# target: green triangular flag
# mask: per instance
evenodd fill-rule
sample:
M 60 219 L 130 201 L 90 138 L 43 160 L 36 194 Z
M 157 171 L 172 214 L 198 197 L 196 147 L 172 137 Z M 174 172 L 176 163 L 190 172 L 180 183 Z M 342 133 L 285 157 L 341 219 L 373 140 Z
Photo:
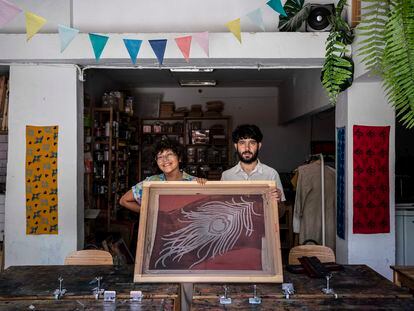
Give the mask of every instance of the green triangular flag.
M 281 15 L 285 17 L 287 17 L 287 15 L 282 5 L 280 0 L 271 0 L 266 3 L 266 4 L 272 8 L 275 11 Z
M 99 61 L 100 58 L 103 50 L 109 38 L 109 37 L 101 35 L 89 33 L 89 37 L 92 45 L 96 60 Z

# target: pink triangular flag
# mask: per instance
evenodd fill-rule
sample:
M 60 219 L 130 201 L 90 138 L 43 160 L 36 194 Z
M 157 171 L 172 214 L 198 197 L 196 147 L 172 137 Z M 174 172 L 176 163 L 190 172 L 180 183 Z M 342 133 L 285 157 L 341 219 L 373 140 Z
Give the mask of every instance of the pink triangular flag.
M 17 16 L 18 14 L 23 11 L 15 5 L 9 2 L 4 0 L 0 0 L 0 28 L 4 26 Z
M 192 36 L 183 36 L 185 37 L 181 37 L 175 38 L 176 43 L 178 47 L 182 53 L 187 63 L 188 61 L 189 63 L 189 59 L 191 44 Z
M 195 40 L 200 46 L 204 51 L 209 58 L 209 32 L 207 31 L 205 32 L 193 34 L 193 37 Z

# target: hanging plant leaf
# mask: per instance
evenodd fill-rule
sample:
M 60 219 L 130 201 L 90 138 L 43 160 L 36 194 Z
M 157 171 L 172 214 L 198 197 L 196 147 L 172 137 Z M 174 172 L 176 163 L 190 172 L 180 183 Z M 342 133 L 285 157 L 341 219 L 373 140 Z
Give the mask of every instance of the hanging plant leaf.
M 298 30 L 307 19 L 309 15 L 310 11 L 310 3 L 304 4 L 304 0 L 287 0 L 283 8 L 284 8 L 287 16 L 279 15 L 279 25 L 278 27 L 279 31 L 294 31 Z
M 325 62 L 322 70 L 321 77 L 322 84 L 328 94 L 329 99 L 332 104 L 335 104 L 337 99 L 338 94 L 344 90 L 352 84 L 353 76 L 353 64 L 345 54 L 348 50 L 347 46 L 339 40 L 341 35 L 338 31 L 331 31 L 327 39 L 326 47 Z
M 395 0 L 391 8 L 389 18 L 386 25 L 385 42 L 385 47 L 383 51 L 382 60 L 381 64 L 385 90 L 390 103 L 395 107 L 399 120 L 408 128 L 414 127 L 414 5 L 413 1 Z
M 338 94 L 351 86 L 353 81 L 354 65 L 352 59 L 346 55 L 350 53 L 348 46 L 352 41 L 354 37 L 352 31 L 344 20 L 342 19 L 341 14 L 346 1 L 347 0 L 340 0 L 335 10 L 335 14 L 330 17 L 332 28 L 326 42 L 325 62 L 322 69 L 321 76 L 321 82 L 328 94 L 329 99 L 332 104 L 336 104 Z
M 376 74 L 381 74 L 382 70 L 382 59 L 384 50 L 384 46 L 386 29 L 386 24 L 389 18 L 389 0 L 364 0 L 361 4 L 361 12 L 363 12 L 360 23 L 357 27 L 358 35 L 363 38 L 367 38 L 358 43 L 359 47 L 357 51 L 359 56 L 363 56 L 362 62 L 365 64 L 366 68 Z

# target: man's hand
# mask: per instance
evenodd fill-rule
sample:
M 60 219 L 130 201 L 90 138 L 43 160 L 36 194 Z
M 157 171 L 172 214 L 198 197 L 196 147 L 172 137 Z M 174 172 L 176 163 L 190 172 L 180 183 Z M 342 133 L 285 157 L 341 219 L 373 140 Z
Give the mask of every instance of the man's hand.
M 199 178 L 197 177 L 196 179 L 197 183 L 201 185 L 205 185 L 207 181 L 207 179 L 203 178 Z
M 281 201 L 281 196 L 282 198 L 281 190 L 277 188 L 272 188 L 268 190 L 267 189 L 266 193 L 265 193 L 269 200 L 270 199 L 275 199 L 279 204 Z

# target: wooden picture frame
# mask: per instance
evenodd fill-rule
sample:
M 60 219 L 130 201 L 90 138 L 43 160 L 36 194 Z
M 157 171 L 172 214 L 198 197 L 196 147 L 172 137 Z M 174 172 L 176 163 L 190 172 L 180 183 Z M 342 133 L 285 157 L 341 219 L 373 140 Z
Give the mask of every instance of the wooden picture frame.
M 267 191 L 276 187 L 274 181 L 209 181 L 204 185 L 200 185 L 196 182 L 177 181 L 179 182 L 144 182 L 134 274 L 134 282 L 221 282 L 278 283 L 283 282 L 277 201 L 268 197 Z

